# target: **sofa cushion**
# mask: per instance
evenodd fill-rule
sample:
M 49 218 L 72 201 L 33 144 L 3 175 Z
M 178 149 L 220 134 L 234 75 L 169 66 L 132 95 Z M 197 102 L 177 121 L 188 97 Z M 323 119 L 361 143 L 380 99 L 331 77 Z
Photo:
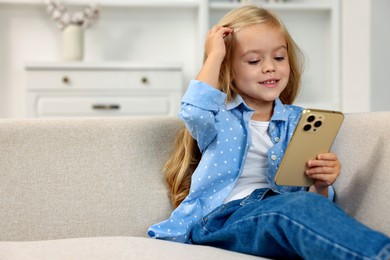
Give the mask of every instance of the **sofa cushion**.
M 50 260 L 54 259 L 59 260 L 78 259 L 89 260 L 102 260 L 113 259 L 117 260 L 124 259 L 128 260 L 135 259 L 157 259 L 161 260 L 184 259 L 193 260 L 216 259 L 222 259 L 226 260 L 235 259 L 239 260 L 250 259 L 264 259 L 248 255 L 241 254 L 207 246 L 189 245 L 148 238 L 138 237 L 96 237 L 94 238 L 80 238 L 74 239 L 54 240 L 27 242 L 0 242 L 0 259 L 5 260 L 28 260 L 33 259 L 46 260 Z

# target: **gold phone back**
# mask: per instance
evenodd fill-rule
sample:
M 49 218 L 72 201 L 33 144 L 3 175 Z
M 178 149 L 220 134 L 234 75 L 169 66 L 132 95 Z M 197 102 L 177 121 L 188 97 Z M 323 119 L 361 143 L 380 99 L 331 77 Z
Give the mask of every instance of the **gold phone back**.
M 307 161 L 315 158 L 319 154 L 329 152 L 331 146 L 338 132 L 344 118 L 342 112 L 313 109 L 304 109 L 301 118 L 295 130 L 292 138 L 288 146 L 275 178 L 275 182 L 279 185 L 296 186 L 311 186 L 313 181 L 305 175 Z

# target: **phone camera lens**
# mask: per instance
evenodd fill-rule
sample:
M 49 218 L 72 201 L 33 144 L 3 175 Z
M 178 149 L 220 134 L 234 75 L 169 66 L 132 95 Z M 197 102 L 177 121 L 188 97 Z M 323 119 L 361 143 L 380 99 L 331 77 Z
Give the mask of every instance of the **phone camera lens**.
M 308 122 L 313 122 L 315 120 L 315 116 L 314 115 L 310 115 L 307 119 Z
M 303 128 L 304 131 L 309 131 L 311 129 L 311 125 L 310 124 L 306 124 Z
M 320 127 L 322 124 L 322 122 L 320 121 L 316 121 L 314 124 L 315 127 Z

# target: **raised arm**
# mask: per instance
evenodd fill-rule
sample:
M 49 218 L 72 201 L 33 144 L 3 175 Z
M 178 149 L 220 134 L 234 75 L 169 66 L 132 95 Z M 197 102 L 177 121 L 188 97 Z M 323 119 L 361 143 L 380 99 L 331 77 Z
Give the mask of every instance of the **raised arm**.
M 219 26 L 215 26 L 208 31 L 205 47 L 207 57 L 199 73 L 196 78 L 198 80 L 206 83 L 215 88 L 219 87 L 218 86 L 218 81 L 220 69 L 221 65 L 226 53 L 226 49 L 225 45 L 224 38 L 225 37 L 230 34 L 233 30 L 229 28 Z

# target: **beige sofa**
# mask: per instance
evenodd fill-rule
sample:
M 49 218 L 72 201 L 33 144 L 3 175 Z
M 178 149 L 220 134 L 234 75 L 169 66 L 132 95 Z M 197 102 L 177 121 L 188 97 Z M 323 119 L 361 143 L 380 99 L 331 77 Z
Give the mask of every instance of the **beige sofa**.
M 139 118 L 62 119 L 0 120 L 0 259 L 219 259 L 260 259 L 255 257 L 204 246 L 186 245 L 147 238 L 146 231 L 149 225 L 166 218 L 170 213 L 171 209 L 160 169 L 168 154 L 180 122 L 173 117 Z M 390 133 L 390 112 L 359 114 L 348 114 L 332 149 L 337 152 L 343 164 L 342 173 L 336 185 L 337 203 L 349 213 L 370 226 L 390 235 Z

